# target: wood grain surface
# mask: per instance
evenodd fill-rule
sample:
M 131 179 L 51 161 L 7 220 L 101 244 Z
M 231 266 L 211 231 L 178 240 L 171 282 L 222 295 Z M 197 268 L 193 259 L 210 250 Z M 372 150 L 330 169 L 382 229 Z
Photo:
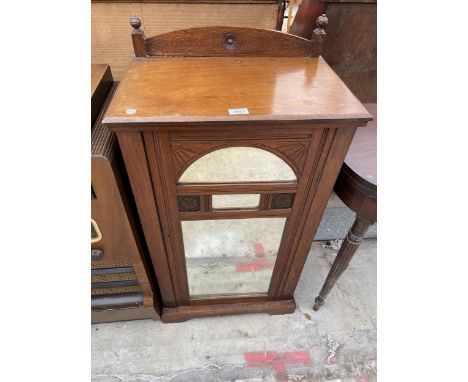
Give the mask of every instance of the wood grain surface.
M 177 322 L 194 317 L 259 312 L 284 314 L 292 312 L 295 307 L 293 296 L 323 212 L 357 127 L 365 125 L 372 117 L 322 58 L 292 57 L 155 57 L 133 59 L 104 118 L 106 126 L 117 133 L 153 263 L 156 269 L 163 303 L 162 321 Z M 287 217 L 268 291 L 264 296 L 229 296 L 220 294 L 213 297 L 191 298 L 181 220 L 209 220 L 217 217 L 219 212 L 233 218 L 258 218 L 266 215 Z M 180 173 L 198 158 L 217 149 L 244 146 L 264 149 L 282 158 L 293 170 L 298 180 L 285 182 L 218 184 L 179 184 Z M 243 193 L 261 193 L 261 201 L 258 209 L 213 210 L 212 195 L 233 193 L 235 187 Z M 274 204 L 274 194 L 293 194 L 289 203 Z M 248 114 L 230 115 L 229 109 L 248 109 Z M 195 201 L 192 209 L 180 201 L 189 196 Z
M 306 39 L 277 31 L 257 28 L 248 28 L 236 26 L 215 26 L 185 29 L 151 37 L 147 37 L 145 41 L 147 56 L 156 56 L 160 55 L 200 57 L 217 56 L 253 56 L 258 57 L 297 56 L 302 57 L 309 56 L 312 46 L 312 42 Z
M 367 110 L 373 115 L 374 119 L 367 127 L 359 127 L 355 135 L 334 187 L 334 191 L 345 204 L 356 213 L 361 220 L 366 221 L 368 225 L 372 224 L 377 221 L 377 104 L 365 104 Z
M 99 323 L 103 323 L 119 321 L 126 321 L 133 320 L 146 319 L 150 318 L 154 320 L 158 320 L 159 318 L 158 312 L 156 311 L 154 307 L 138 307 L 140 308 L 119 309 L 97 310 L 91 310 L 91 320 L 93 324 Z
M 109 70 L 109 66 L 105 64 L 92 64 L 91 67 L 91 96 L 92 98 L 96 90 L 100 84 L 106 76 L 106 74 Z M 111 80 L 112 82 L 112 78 L 111 76 Z
M 342 121 L 371 120 L 370 115 L 323 59 L 286 57 L 264 58 L 248 58 L 220 57 L 218 58 L 168 58 L 134 59 L 128 67 L 127 71 L 105 116 L 103 123 L 164 122 L 228 121 L 291 120 L 325 120 L 338 119 Z M 229 115 L 229 109 L 248 108 L 249 115 Z M 134 114 L 127 114 L 129 109 L 134 109 Z
M 94 125 L 95 121 L 105 101 L 108 94 L 113 83 L 113 79 L 111 71 L 109 66 L 105 64 L 92 64 L 91 67 L 91 125 Z
M 316 27 L 315 21 L 319 15 L 323 13 L 325 9 L 325 3 L 321 0 L 303 0 L 300 5 L 295 16 L 289 32 L 291 34 L 303 37 L 309 40 L 312 36 L 313 31 Z
M 91 201 L 91 215 L 98 225 L 102 235 L 102 240 L 92 244 L 91 248 L 103 252 L 102 259 L 93 261 L 92 265 L 104 266 L 119 263 L 130 264 L 133 268 L 139 286 L 135 288 L 138 292 L 142 291 L 143 299 L 142 306 L 152 308 L 149 310 L 139 310 L 140 314 L 145 313 L 147 317 L 156 317 L 159 306 L 156 294 L 156 285 L 150 271 L 151 267 L 146 258 L 145 247 L 138 229 L 138 219 L 134 213 L 132 197 L 127 184 L 125 171 L 120 152 L 117 146 L 115 133 L 110 132 L 101 122 L 105 110 L 111 101 L 118 84 L 114 83 L 111 88 L 93 127 L 91 135 L 91 182 L 95 197 Z M 99 320 L 116 321 L 124 318 L 116 310 L 112 310 L 115 314 L 92 315 L 92 319 L 100 317 Z
M 368 111 L 374 118 L 367 126 L 358 128 L 356 132 L 346 157 L 345 162 L 348 167 L 358 175 L 367 181 L 377 186 L 377 104 L 365 104 L 365 106 Z
M 332 2 L 328 1 L 326 12 L 330 21 L 327 27 L 327 37 L 323 47 L 322 55 L 355 95 L 364 103 L 377 103 L 377 2 Z

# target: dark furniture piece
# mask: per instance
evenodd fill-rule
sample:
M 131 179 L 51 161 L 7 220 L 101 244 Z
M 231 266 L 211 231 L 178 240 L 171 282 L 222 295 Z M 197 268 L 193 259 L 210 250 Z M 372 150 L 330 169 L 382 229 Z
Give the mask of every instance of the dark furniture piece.
M 327 38 L 322 51 L 322 56 L 362 103 L 377 103 L 377 0 L 303 0 L 291 27 L 290 33 L 309 39 L 315 26 L 314 19 L 325 11 L 331 23 L 327 28 Z
M 92 64 L 91 67 L 91 126 L 93 126 L 99 113 L 100 112 L 108 94 L 113 83 L 113 79 L 109 65 L 101 64 Z
M 132 36 L 136 58 L 130 63 L 103 120 L 106 127 L 116 132 L 159 283 L 163 306 L 161 318 L 163 322 L 180 322 L 194 317 L 261 312 L 276 314 L 292 313 L 295 309 L 294 292 L 327 201 L 357 126 L 363 126 L 372 118 L 319 54 L 327 19 L 320 16 L 312 41 L 275 31 L 240 27 L 212 27 L 183 30 L 145 39 L 138 17 L 131 20 L 134 30 Z
M 131 195 L 123 164 L 114 133 L 110 132 L 101 122 L 103 114 L 107 107 L 117 86 L 112 83 L 112 76 L 107 65 L 92 65 L 92 111 L 100 106 L 101 110 L 92 129 L 91 156 L 92 176 L 91 183 L 91 214 L 92 218 L 91 229 L 91 309 L 92 323 L 148 318 L 158 319 L 159 306 L 155 294 L 154 279 L 151 275 L 151 265 L 146 263 L 144 242 L 141 238 L 140 231 L 132 203 Z
M 347 206 L 356 212 L 356 219 L 343 242 L 319 295 L 315 300 L 314 310 L 317 311 L 323 304 L 327 296 L 340 276 L 344 272 L 360 244 L 368 228 L 377 221 L 377 166 L 376 162 L 377 152 L 377 104 L 366 104 L 365 107 L 374 118 L 368 126 L 358 128 L 334 187 L 334 191 Z
M 301 4 L 300 4 L 288 33 L 310 39 L 315 28 L 315 21 L 319 15 L 323 14 L 325 10 L 325 3 L 321 0 L 302 0 Z

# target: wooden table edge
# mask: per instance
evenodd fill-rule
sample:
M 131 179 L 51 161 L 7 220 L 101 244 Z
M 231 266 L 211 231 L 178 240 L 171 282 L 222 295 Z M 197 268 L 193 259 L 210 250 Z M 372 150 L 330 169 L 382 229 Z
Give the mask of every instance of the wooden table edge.
M 134 123 L 145 124 L 165 124 L 167 125 L 185 123 L 219 123 L 232 124 L 237 122 L 242 123 L 242 122 L 269 123 L 273 122 L 278 123 L 291 123 L 295 122 L 314 123 L 326 122 L 341 123 L 362 123 L 364 126 L 373 119 L 370 114 L 350 115 L 344 115 L 334 114 L 323 116 L 319 115 L 295 116 L 231 116 L 212 116 L 208 117 L 204 116 L 186 116 L 180 117 L 176 116 L 164 117 L 137 117 L 133 118 L 125 117 L 104 117 L 102 123 L 108 126 L 119 124 L 130 124 Z

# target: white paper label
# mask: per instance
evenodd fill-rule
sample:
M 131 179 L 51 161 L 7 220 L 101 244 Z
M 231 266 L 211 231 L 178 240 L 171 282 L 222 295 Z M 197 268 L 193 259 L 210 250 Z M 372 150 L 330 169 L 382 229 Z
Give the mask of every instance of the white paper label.
M 248 108 L 230 108 L 232 109 L 228 109 L 229 115 L 248 115 L 249 113 Z

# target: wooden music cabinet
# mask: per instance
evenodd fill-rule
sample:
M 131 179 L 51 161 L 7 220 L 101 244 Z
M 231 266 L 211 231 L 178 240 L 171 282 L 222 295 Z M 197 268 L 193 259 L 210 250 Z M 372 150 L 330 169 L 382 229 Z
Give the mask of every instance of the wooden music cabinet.
M 130 188 L 114 133 L 110 132 L 101 122 L 103 114 L 107 107 L 117 86 L 113 81 L 109 67 L 105 65 L 92 65 L 92 111 L 102 108 L 92 128 L 91 157 L 92 174 L 91 187 L 91 214 L 92 218 L 91 229 L 91 295 L 92 323 L 148 318 L 158 319 L 159 306 L 155 294 L 154 279 L 151 275 L 151 267 L 145 261 L 145 242 L 140 239 L 141 235 L 132 203 Z
M 133 47 L 128 35 L 128 20 L 132 17 L 137 16 L 141 18 L 143 27 L 149 35 L 160 34 L 186 28 L 219 25 L 227 25 L 246 26 L 281 30 L 285 5 L 285 0 L 149 0 L 91 0 L 91 9 L 92 15 L 91 28 L 92 63 L 99 64 L 104 63 L 110 65 L 115 79 L 120 80 L 126 66 L 133 56 Z
M 285 314 L 295 311 L 294 292 L 327 201 L 357 127 L 365 125 L 372 117 L 319 55 L 326 19 L 321 17 L 312 41 L 275 31 L 247 28 L 221 27 L 188 29 L 145 39 L 138 20 L 132 20 L 134 49 L 137 57 L 129 65 L 103 119 L 104 125 L 117 134 L 153 264 L 157 274 L 163 305 L 161 318 L 163 322 L 179 322 L 195 317 L 258 312 Z M 184 52 L 184 57 L 175 57 L 175 52 Z

